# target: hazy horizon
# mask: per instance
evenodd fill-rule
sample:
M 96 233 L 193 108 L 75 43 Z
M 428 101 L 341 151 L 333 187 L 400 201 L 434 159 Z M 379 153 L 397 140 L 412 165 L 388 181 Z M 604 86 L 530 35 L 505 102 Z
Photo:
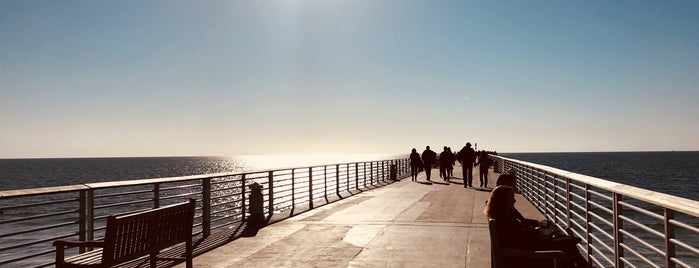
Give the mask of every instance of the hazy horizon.
M 388 153 L 360 154 L 340 154 L 336 153 L 324 154 L 269 154 L 247 155 L 232 155 L 228 156 L 220 155 L 174 155 L 152 156 L 87 156 L 65 157 L 18 157 L 0 158 L 0 160 L 25 159 L 77 159 L 112 158 L 180 158 L 215 157 L 227 158 L 244 157 L 283 157 L 306 156 L 319 156 L 319 157 L 331 155 L 332 156 L 352 156 L 356 158 L 358 156 L 382 156 L 409 155 L 409 150 L 408 152 Z M 499 154 L 545 154 L 550 153 L 554 154 L 559 153 L 627 153 L 664 152 L 699 152 L 699 150 L 681 150 L 677 151 L 547 151 L 515 152 L 501 152 L 495 151 Z M 440 150 L 432 150 L 438 153 L 441 152 L 441 148 Z M 418 151 L 421 153 L 424 148 Z
M 446 145 L 457 151 L 467 142 L 478 143 L 478 149 L 511 152 L 699 151 L 699 19 L 699 1 L 596 1 L 574 2 L 546 1 L 453 1 L 339 0 L 317 1 L 128 1 L 109 2 L 74 0 L 56 1 L 0 1 L 0 158 L 124 157 L 193 155 L 366 154 L 393 152 L 401 153 L 430 146 L 436 151 Z

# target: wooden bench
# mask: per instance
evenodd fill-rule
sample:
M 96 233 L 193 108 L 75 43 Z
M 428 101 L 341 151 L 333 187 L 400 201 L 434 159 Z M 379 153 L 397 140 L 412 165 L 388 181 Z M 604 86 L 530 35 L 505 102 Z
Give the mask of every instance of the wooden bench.
M 180 260 L 185 259 L 187 268 L 192 268 L 192 231 L 195 206 L 195 200 L 190 198 L 190 202 L 166 206 L 141 212 L 118 216 L 108 216 L 104 240 L 94 241 L 75 241 L 57 240 L 53 244 L 56 248 L 56 267 L 110 267 L 148 255 L 150 262 L 150 267 L 156 267 L 156 260 L 160 259 L 171 260 Z M 185 243 L 186 248 L 183 258 L 157 258 L 159 251 L 180 243 Z M 64 259 L 64 251 L 66 247 L 100 247 L 98 249 L 73 256 Z
M 491 243 L 491 268 L 497 268 L 516 267 L 511 263 L 507 263 L 506 258 L 531 259 L 529 258 L 538 259 L 547 259 L 551 261 L 554 267 L 560 267 L 562 263 L 566 260 L 566 256 L 564 252 L 557 250 L 536 251 L 510 248 L 502 248 L 499 241 L 495 219 L 489 219 L 489 227 Z

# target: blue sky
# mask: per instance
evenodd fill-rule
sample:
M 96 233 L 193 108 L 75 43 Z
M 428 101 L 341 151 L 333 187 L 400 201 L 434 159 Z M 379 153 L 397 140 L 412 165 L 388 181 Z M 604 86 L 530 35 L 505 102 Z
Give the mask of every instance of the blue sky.
M 460 148 L 467 141 L 478 143 L 479 148 L 504 152 L 699 150 L 699 2 L 695 1 L 210 1 L 24 1 L 0 0 L 0 158 L 33 157 L 61 157 L 358 153 L 400 153 L 429 145 L 438 149 L 445 145 Z

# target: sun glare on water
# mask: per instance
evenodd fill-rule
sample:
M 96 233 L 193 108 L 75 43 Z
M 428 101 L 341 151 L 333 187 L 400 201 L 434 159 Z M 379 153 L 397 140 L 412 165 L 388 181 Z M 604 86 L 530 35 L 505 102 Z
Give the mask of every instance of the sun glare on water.
M 256 155 L 238 156 L 238 158 L 243 161 L 248 169 L 257 170 L 273 169 L 297 167 L 303 167 L 344 163 L 373 161 L 398 158 L 400 156 L 393 154 L 294 154 L 292 155 Z

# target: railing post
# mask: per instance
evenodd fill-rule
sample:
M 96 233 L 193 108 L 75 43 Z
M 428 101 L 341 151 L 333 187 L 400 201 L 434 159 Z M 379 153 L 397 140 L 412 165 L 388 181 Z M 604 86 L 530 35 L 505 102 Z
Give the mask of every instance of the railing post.
M 312 209 L 314 208 L 313 203 L 313 169 L 314 168 L 310 167 L 308 169 L 308 183 L 309 191 L 308 189 L 309 195 L 309 208 Z
M 571 194 L 572 188 L 571 183 L 571 179 L 566 177 L 566 223 L 567 227 L 568 227 L 572 228 L 571 211 Z
M 385 160 L 383 161 L 381 161 L 381 179 L 382 181 L 386 181 L 385 174 Z
M 153 208 L 159 208 L 160 206 L 160 184 L 158 183 L 154 183 L 153 186 Z
M 358 167 L 358 163 L 355 163 L 355 188 L 358 189 L 359 189 L 359 183 L 358 185 L 359 179 L 358 175 L 359 176 L 358 172 L 359 174 Z
M 625 263 L 620 260 L 624 256 L 623 252 L 623 248 L 621 245 L 623 242 L 623 236 L 620 230 L 623 229 L 623 222 L 620 217 L 622 214 L 622 206 L 620 203 L 622 200 L 622 195 L 618 193 L 613 193 L 613 222 L 614 228 L 613 232 L 614 236 L 614 251 L 615 263 L 617 268 L 623 268 Z
M 269 214 L 268 219 L 271 219 L 274 210 L 273 205 L 274 207 L 274 180 L 273 171 L 269 171 L 268 176 L 268 210 Z
M 370 161 L 370 181 L 371 185 L 374 185 L 374 169 L 373 162 L 374 164 L 373 160 L 371 163 Z
M 210 234 L 211 228 L 211 183 L 210 178 L 206 179 L 203 179 L 202 184 L 202 227 L 203 237 L 207 238 Z
M 346 166 L 346 177 L 347 181 L 346 185 L 346 189 L 349 193 L 350 189 L 350 180 L 349 163 L 347 163 Z
M 363 174 L 364 185 L 362 186 L 366 187 L 367 185 L 367 171 L 366 162 L 363 162 L 363 170 L 364 176 Z
M 592 216 L 591 217 L 590 211 L 591 213 L 591 209 L 590 198 L 591 200 L 590 185 L 586 183 L 585 184 L 585 212 L 586 218 L 585 225 L 586 247 L 586 251 L 588 255 L 591 255 L 591 249 L 592 251 L 591 244 L 591 230 L 590 224 Z M 615 248 L 615 256 L 617 251 Z
M 538 170 L 539 169 L 535 170 L 532 169 L 532 173 L 533 175 L 535 171 L 536 172 L 535 174 L 538 185 L 539 206 L 544 212 L 545 214 L 546 202 L 546 188 L 545 190 L 546 184 L 546 177 L 541 178 L 540 175 L 540 171 Z
M 327 202 L 327 195 L 328 197 L 327 190 L 327 166 L 324 166 L 324 196 L 326 199 Z
M 553 200 L 551 205 L 553 209 L 552 210 L 553 216 L 552 214 L 554 224 L 556 224 L 558 222 L 558 218 L 556 217 L 557 211 L 556 207 L 557 205 L 556 199 L 557 199 L 556 191 L 557 191 L 556 185 L 557 181 L 557 175 L 555 174 L 551 174 L 552 176 L 552 189 L 551 187 L 552 196 Z
M 241 195 L 241 216 L 242 214 L 241 221 L 244 222 L 245 222 L 246 218 L 246 212 L 247 214 L 246 205 L 246 194 L 245 196 L 246 188 L 246 174 L 242 174 L 241 177 L 241 189 L 240 187 Z
M 295 207 L 295 169 L 292 168 L 291 181 L 291 195 L 292 207 Z
M 335 175 L 336 181 L 336 195 L 340 196 L 340 172 L 339 170 L 340 166 L 338 163 L 336 166 L 336 177 Z
M 546 214 L 548 213 L 547 208 L 549 204 L 548 205 L 547 186 L 548 188 L 547 181 L 547 174 L 545 171 L 537 169 L 537 176 L 541 176 L 542 180 L 543 180 L 540 186 L 543 203 L 541 207 L 542 211 L 546 219 Z
M 79 239 L 81 241 L 89 241 L 94 240 L 94 191 L 91 189 L 80 191 L 79 196 Z M 79 253 L 83 253 L 87 251 L 85 247 L 79 247 Z M 87 249 L 92 250 L 92 246 Z
M 664 208 L 664 218 L 665 236 L 666 258 L 666 268 L 675 268 L 676 266 L 672 260 L 675 256 L 676 251 L 675 246 L 670 240 L 675 238 L 675 229 L 670 221 L 674 219 L 675 215 L 674 210 L 668 208 Z

